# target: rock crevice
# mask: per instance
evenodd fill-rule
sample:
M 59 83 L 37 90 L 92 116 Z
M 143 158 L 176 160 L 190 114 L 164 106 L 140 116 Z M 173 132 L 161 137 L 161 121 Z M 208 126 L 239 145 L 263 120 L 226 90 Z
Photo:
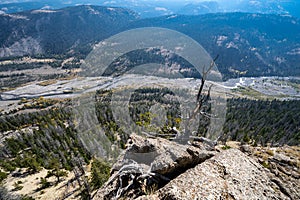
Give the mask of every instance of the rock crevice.
M 250 153 L 247 155 L 238 149 L 220 150 L 208 150 L 207 146 L 200 142 L 196 145 L 183 145 L 161 138 L 146 138 L 136 135 L 132 135 L 127 148 L 119 158 L 112 169 L 111 177 L 107 183 L 100 189 L 97 192 L 94 199 L 162 199 L 182 200 L 199 199 L 299 199 L 296 192 L 299 188 L 290 189 L 286 183 L 282 184 L 282 180 L 274 177 L 272 172 L 259 163 L 259 159 L 255 157 Z M 276 156 L 272 159 L 277 161 L 284 158 L 285 162 L 290 160 L 285 157 Z M 299 179 L 295 179 L 297 185 Z

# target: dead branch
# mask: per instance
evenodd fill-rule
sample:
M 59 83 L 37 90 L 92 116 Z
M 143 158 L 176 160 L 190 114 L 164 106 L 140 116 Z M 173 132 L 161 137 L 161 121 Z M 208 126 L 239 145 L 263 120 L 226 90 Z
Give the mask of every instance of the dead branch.
M 205 67 L 203 67 L 203 71 L 201 79 L 201 83 L 200 87 L 198 91 L 197 98 L 197 104 L 193 111 L 189 120 L 193 120 L 199 112 L 201 109 L 203 105 L 203 103 L 207 101 L 210 97 L 210 95 L 211 89 L 213 85 L 210 85 L 208 90 L 207 95 L 204 96 L 202 95 L 204 86 L 205 84 L 206 79 L 207 81 L 207 76 L 212 69 L 215 64 L 215 61 L 218 59 L 219 55 L 217 55 L 211 62 L 209 67 L 205 72 Z

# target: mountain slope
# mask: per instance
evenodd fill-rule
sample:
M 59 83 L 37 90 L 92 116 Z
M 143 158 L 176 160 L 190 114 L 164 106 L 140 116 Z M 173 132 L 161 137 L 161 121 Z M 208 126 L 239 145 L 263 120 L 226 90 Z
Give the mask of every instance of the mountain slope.
M 211 14 L 195 16 L 177 16 L 177 15 L 148 19 L 142 19 L 132 24 L 130 28 L 146 26 L 158 26 L 173 29 L 186 34 L 197 41 L 213 56 L 219 54 L 220 58 L 217 62 L 219 69 L 226 78 L 240 75 L 238 71 L 245 71 L 247 76 L 260 76 L 264 75 L 269 76 L 278 75 L 282 76 L 295 75 L 300 75 L 300 51 L 300 23 L 298 19 L 286 16 L 257 14 L 241 13 L 219 13 L 217 14 Z
M 172 29 L 186 34 L 201 44 L 213 58 L 217 54 L 221 56 L 217 61 L 218 66 L 223 75 L 224 79 L 241 76 L 300 76 L 300 20 L 289 16 L 242 13 L 220 13 L 195 16 L 173 15 L 155 18 L 140 19 L 130 10 L 119 8 L 92 6 L 77 6 L 56 10 L 38 10 L 13 14 L 0 14 L 0 26 L 5 28 L 0 29 L 0 57 L 31 55 L 42 55 L 47 57 L 55 55 L 65 55 L 83 58 L 91 51 L 92 45 L 119 32 L 133 28 L 150 27 L 162 27 Z
M 55 10 L 37 10 L 14 14 L 9 14 L 0 15 L 0 26 L 5 27 L 0 30 L 0 57 L 15 56 L 21 56 L 25 54 L 61 54 L 77 47 L 81 44 L 87 44 L 95 41 L 99 41 L 116 33 L 129 22 L 136 19 L 136 15 L 131 11 L 126 9 L 95 6 L 78 6 Z

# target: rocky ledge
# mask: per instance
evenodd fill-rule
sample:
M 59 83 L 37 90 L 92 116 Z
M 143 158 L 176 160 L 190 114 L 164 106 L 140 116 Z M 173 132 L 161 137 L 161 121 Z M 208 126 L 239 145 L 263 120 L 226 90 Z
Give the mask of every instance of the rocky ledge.
M 146 138 L 136 135 L 132 135 L 126 150 L 119 158 L 117 163 L 113 166 L 110 179 L 96 193 L 93 199 L 137 199 L 142 200 L 155 199 L 189 199 L 296 199 L 300 199 L 299 162 L 299 155 L 300 151 L 298 147 L 291 149 L 280 147 L 278 149 L 264 147 L 238 146 L 241 150 L 237 148 L 231 148 L 227 150 L 218 147 L 212 148 L 205 143 L 201 142 L 194 142 L 184 145 L 161 138 Z

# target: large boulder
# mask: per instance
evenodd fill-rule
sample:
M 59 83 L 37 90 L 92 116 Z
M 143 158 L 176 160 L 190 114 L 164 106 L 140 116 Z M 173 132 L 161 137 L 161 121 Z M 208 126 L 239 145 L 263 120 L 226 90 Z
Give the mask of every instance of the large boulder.
M 286 195 L 282 193 L 276 184 L 272 182 L 264 171 L 263 167 L 258 163 L 237 149 L 231 149 L 222 152 L 201 164 L 200 164 L 177 177 L 155 193 L 156 199 L 190 199 L 259 199 L 289 199 Z
M 117 163 L 113 167 L 110 179 L 102 188 L 97 191 L 94 199 L 133 199 L 146 200 L 151 199 L 155 200 L 164 199 L 176 200 L 207 199 L 299 199 L 299 184 L 298 155 L 292 156 L 285 156 L 282 151 L 278 155 L 266 150 L 269 158 L 262 154 L 265 151 L 263 147 L 254 150 L 251 146 L 246 154 L 237 149 L 233 148 L 228 150 L 208 150 L 206 144 L 199 142 L 196 144 L 192 142 L 185 145 L 180 144 L 160 138 L 146 138 L 136 135 L 132 135 L 127 148 L 119 158 Z M 255 156 L 257 155 L 263 156 L 262 158 Z
M 147 138 L 133 134 L 127 145 L 127 149 L 119 158 L 112 168 L 111 176 L 107 183 L 97 192 L 94 199 L 109 199 L 118 198 L 122 196 L 128 199 L 133 199 L 153 191 L 162 187 L 170 181 L 187 170 L 194 167 L 198 164 L 214 156 L 216 152 L 206 150 L 206 145 L 197 144 L 197 147 L 190 145 L 184 145 L 161 138 Z

